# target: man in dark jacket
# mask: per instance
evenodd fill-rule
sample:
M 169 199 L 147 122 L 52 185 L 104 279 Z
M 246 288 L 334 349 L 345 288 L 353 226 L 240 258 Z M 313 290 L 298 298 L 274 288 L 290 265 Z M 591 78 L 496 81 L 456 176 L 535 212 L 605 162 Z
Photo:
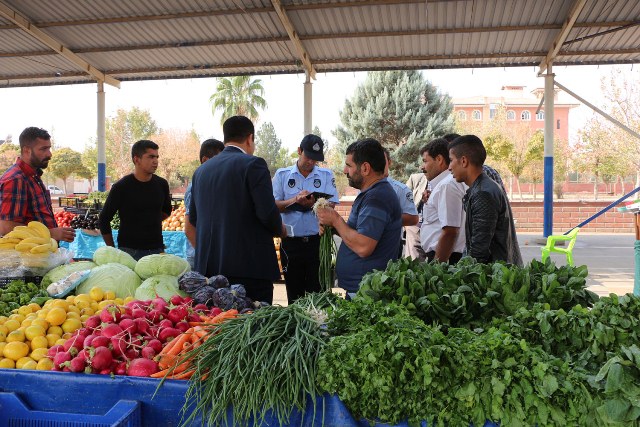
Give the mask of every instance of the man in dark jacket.
M 474 135 L 464 135 L 454 140 L 449 146 L 451 160 L 449 168 L 457 182 L 463 182 L 469 186 L 463 201 L 463 206 L 466 212 L 466 254 L 481 262 L 486 263 L 501 260 L 514 264 L 522 265 L 522 258 L 518 245 L 512 213 L 508 200 L 505 193 L 500 186 L 483 172 L 483 165 L 486 158 L 486 151 L 480 139 Z
M 199 167 L 193 177 L 189 220 L 196 228 L 195 270 L 208 277 L 220 274 L 226 276 L 231 284 L 243 284 L 250 299 L 271 303 L 273 296 L 273 281 L 280 277 L 273 237 L 283 235 L 282 221 L 274 199 L 270 174 L 266 163 L 263 158 L 253 156 L 255 145 L 253 124 L 246 116 L 233 116 L 223 123 L 225 150 Z

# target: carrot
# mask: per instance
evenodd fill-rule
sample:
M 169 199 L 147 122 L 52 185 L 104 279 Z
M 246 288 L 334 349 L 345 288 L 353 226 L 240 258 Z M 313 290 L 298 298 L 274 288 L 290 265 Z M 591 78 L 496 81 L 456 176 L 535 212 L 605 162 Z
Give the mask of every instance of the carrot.
M 191 369 L 193 370 L 185 371 L 176 375 L 171 376 L 171 377 L 169 378 L 178 380 L 181 379 L 188 379 L 195 373 L 195 369 Z
M 170 341 L 162 350 L 159 355 L 167 354 L 168 355 L 173 355 L 177 354 L 181 351 L 183 346 L 185 342 L 189 341 L 192 333 L 193 333 L 193 328 L 190 328 L 189 330 Z

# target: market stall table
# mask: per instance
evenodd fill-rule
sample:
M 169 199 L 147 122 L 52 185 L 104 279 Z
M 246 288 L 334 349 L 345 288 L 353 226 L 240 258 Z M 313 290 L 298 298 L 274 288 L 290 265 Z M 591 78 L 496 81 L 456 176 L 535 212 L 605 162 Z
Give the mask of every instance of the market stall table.
M 100 234 L 91 233 L 84 230 L 77 230 L 75 239 L 72 243 L 61 242 L 59 247 L 64 247 L 70 250 L 74 253 L 74 258 L 92 258 L 95 250 L 102 246 L 105 246 L 105 242 Z M 186 258 L 186 251 L 185 247 L 187 240 L 184 232 L 172 231 L 162 231 L 166 254 L 167 253 Z M 113 238 L 117 245 L 118 230 L 113 230 Z

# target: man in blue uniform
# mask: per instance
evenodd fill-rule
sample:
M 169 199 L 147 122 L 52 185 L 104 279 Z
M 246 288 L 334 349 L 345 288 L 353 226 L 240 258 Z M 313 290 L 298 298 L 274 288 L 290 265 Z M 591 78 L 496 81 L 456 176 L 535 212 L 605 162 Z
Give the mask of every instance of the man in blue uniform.
M 273 194 L 284 224 L 291 226 L 294 234 L 283 239 L 281 246 L 281 259 L 283 266 L 288 303 L 290 304 L 307 292 L 319 292 L 320 288 L 318 273 L 319 267 L 319 228 L 317 219 L 311 209 L 316 200 L 314 192 L 324 193 L 331 196 L 328 200 L 334 204 L 339 203 L 334 176 L 331 170 L 318 167 L 316 163 L 324 160 L 322 139 L 311 133 L 302 139 L 298 152 L 299 157 L 295 164 L 289 167 L 278 169 L 273 179 Z

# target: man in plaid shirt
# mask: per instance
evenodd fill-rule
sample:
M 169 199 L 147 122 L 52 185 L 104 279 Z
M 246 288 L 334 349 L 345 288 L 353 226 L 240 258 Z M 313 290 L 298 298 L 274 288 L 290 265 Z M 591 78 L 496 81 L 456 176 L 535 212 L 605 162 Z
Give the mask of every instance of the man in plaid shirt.
M 75 230 L 67 227 L 58 227 L 55 220 L 49 192 L 41 181 L 42 169 L 46 168 L 51 157 L 51 146 L 50 135 L 46 130 L 35 127 L 28 127 L 21 134 L 19 138 L 21 153 L 15 164 L 10 167 L 0 178 L 0 235 L 5 235 L 19 225 L 25 225 L 32 221 L 38 221 L 46 225 L 50 230 L 52 237 L 59 241 L 73 242 L 75 235 Z

